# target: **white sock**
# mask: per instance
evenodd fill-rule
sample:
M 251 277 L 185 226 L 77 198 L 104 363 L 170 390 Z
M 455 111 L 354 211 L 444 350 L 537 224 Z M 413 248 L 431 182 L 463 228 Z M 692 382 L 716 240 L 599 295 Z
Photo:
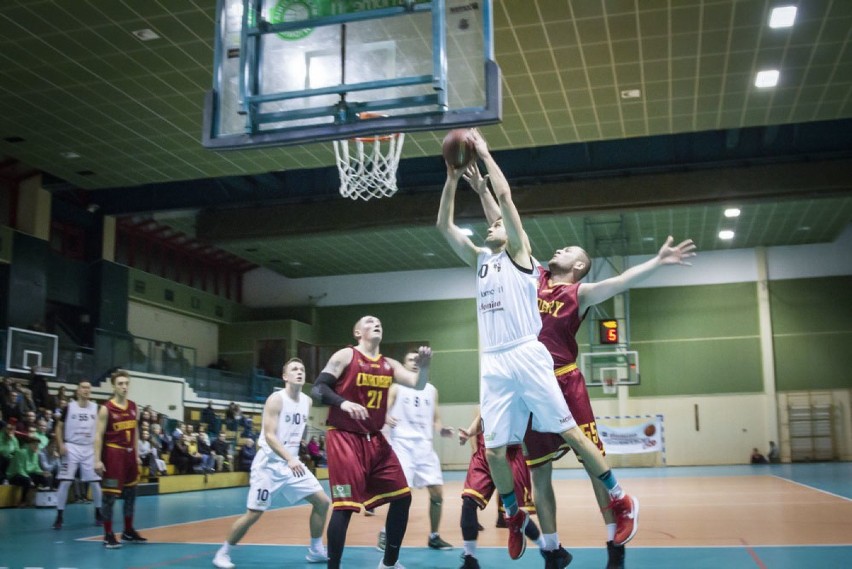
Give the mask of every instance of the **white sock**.
M 227 541 L 225 541 L 219 551 L 224 554 L 228 555 L 231 547 L 231 546 Z
M 621 498 L 624 496 L 624 492 L 620 484 L 616 484 L 616 486 L 609 490 L 609 494 L 611 498 L 616 500 Z
M 546 544 L 543 536 L 540 534 L 538 540 L 537 538 L 536 543 L 539 548 L 539 549 L 544 550 Z
M 433 532 L 429 534 L 429 539 L 433 539 L 439 537 L 439 533 L 437 532 Z
M 546 551 L 550 551 L 554 550 L 558 548 L 559 542 L 558 533 L 553 533 L 549 534 L 541 534 L 544 541 L 544 546 L 542 549 Z
M 315 551 L 323 551 L 322 537 L 318 537 L 320 538 L 311 538 L 310 541 L 310 548 Z
M 616 533 L 616 524 L 614 523 L 607 523 L 606 526 L 607 537 L 607 541 L 613 541 Z
M 474 557 L 476 556 L 477 545 L 477 541 L 473 540 L 469 541 L 463 541 L 463 546 L 464 554 Z

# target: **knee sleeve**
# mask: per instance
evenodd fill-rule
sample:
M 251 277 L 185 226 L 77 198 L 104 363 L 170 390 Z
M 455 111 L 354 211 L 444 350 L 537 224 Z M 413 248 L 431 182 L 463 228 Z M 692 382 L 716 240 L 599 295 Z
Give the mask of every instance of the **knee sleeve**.
M 464 541 L 475 541 L 478 536 L 478 505 L 471 497 L 464 496 L 461 514 L 461 528 Z

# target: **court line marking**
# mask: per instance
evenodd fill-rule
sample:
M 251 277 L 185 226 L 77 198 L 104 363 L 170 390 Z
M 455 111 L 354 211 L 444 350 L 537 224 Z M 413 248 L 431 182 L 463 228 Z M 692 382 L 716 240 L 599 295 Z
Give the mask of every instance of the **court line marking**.
M 760 558 L 757 553 L 744 539 L 740 538 L 740 540 L 749 556 L 753 559 L 760 569 L 767 569 L 767 567 Z
M 852 502 L 852 498 L 850 498 L 804 483 L 793 480 L 777 474 L 769 474 L 771 476 L 790 483 L 796 485 L 812 490 L 834 497 L 839 498 L 843 500 L 848 502 Z

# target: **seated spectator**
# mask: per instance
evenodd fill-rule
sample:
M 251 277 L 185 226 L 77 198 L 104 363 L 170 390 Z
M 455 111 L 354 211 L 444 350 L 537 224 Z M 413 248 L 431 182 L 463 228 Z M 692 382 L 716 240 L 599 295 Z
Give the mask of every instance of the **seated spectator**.
M 5 474 L 13 457 L 20 447 L 19 441 L 15 433 L 15 429 L 17 424 L 17 419 L 11 418 L 6 424 L 0 434 L 0 481 L 7 479 Z
M 251 417 L 247 415 L 243 417 L 242 424 L 242 430 L 241 437 L 246 438 L 256 439 L 257 435 L 253 431 L 254 424 Z
M 186 426 L 183 422 L 179 422 L 174 430 L 171 435 L 173 439 L 177 439 L 178 435 L 182 436 L 187 432 L 186 430 Z
M 307 446 L 307 451 L 310 457 L 313 462 L 315 468 L 318 467 L 323 460 L 323 454 L 320 449 L 318 441 L 316 436 L 312 436 Z
M 769 445 L 769 450 L 767 458 L 770 463 L 780 463 L 780 452 L 775 442 L 770 440 Z
M 155 422 L 151 427 L 151 436 L 152 446 L 156 446 L 160 454 L 171 452 L 173 438 L 163 431 L 161 425 Z
M 138 455 L 142 465 L 148 467 L 149 474 L 152 476 L 161 476 L 166 475 L 166 465 L 155 450 L 150 440 L 150 432 L 144 429 L 140 434 L 140 438 L 138 442 Z
M 29 505 L 34 495 L 31 491 L 47 485 L 47 481 L 39 465 L 38 450 L 39 439 L 35 438 L 26 438 L 22 447 L 17 450 L 6 471 L 6 476 L 10 484 L 20 486 L 22 490 L 21 499 L 17 507 L 23 507 Z
M 232 463 L 233 459 L 230 445 L 227 440 L 225 432 L 221 431 L 216 439 L 211 444 L 211 453 L 214 459 L 216 471 L 222 471 L 226 468 L 232 471 L 233 467 Z
M 183 438 L 186 442 L 190 456 L 193 457 L 193 471 L 203 471 L 204 466 L 203 465 L 204 460 L 198 450 L 198 438 L 197 434 L 194 433 L 190 434 L 185 434 Z M 187 425 L 188 431 L 191 425 Z
M 180 474 L 188 474 L 193 472 L 193 465 L 200 464 L 201 459 L 192 456 L 182 434 L 177 430 L 170 456 L 170 462 L 175 466 L 175 470 Z
M 39 449 L 40 451 L 46 448 L 49 442 L 50 436 L 49 438 L 48 424 L 45 419 L 38 419 L 36 422 L 36 429 L 34 433 L 30 433 L 30 436 L 34 436 L 39 439 Z
M 45 475 L 47 481 L 47 485 L 54 491 L 58 486 L 58 481 L 57 479 L 61 463 L 60 457 L 56 442 L 54 437 L 50 437 L 49 441 L 46 447 L 39 451 L 39 464 Z
M 254 440 L 250 439 L 246 439 L 238 455 L 237 462 L 237 471 L 251 471 L 251 465 L 256 454 L 256 448 L 255 450 Z
M 202 461 L 201 465 L 204 472 L 215 472 L 215 459 L 212 454 L 212 450 L 207 433 L 206 432 L 202 432 L 197 435 L 197 443 L 198 453 L 202 456 Z
M 753 451 L 750 460 L 751 464 L 767 464 L 768 462 L 766 458 L 759 452 L 757 448 L 753 448 Z
M 227 429 L 233 431 L 237 431 L 236 414 L 238 406 L 235 402 L 230 402 L 227 409 L 225 414 L 226 424 Z

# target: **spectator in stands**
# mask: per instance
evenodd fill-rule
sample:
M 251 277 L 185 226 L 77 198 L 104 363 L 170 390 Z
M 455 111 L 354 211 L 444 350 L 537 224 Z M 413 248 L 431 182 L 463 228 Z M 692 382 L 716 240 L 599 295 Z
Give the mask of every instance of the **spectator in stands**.
M 44 377 L 32 371 L 29 378 L 29 388 L 31 392 L 33 402 L 36 408 L 41 407 L 48 407 L 49 403 L 49 393 L 47 383 Z
M 212 450 L 208 436 L 206 432 L 202 432 L 197 435 L 198 452 L 202 458 L 202 471 L 211 473 L 215 471 L 215 466 L 216 464 L 214 456 L 212 454 Z
M 41 470 L 45 473 L 45 477 L 47 481 L 47 485 L 54 491 L 58 486 L 58 476 L 60 468 L 60 457 L 56 442 L 54 437 L 50 437 L 47 446 L 39 451 L 39 463 Z
M 216 471 L 222 471 L 226 468 L 229 470 L 233 470 L 232 464 L 233 460 L 230 445 L 226 438 L 226 434 L 224 431 L 220 431 L 217 437 L 211 444 L 211 453 L 214 459 Z
M 753 448 L 753 451 L 750 460 L 751 464 L 767 464 L 768 460 L 761 454 L 757 448 Z
M 202 410 L 201 415 L 201 420 L 202 424 L 206 424 L 208 432 L 215 437 L 219 429 L 219 420 L 215 411 L 213 408 L 213 402 L 208 400 L 207 407 Z
M 5 480 L 6 478 L 5 474 L 13 457 L 20 447 L 18 439 L 15 433 L 17 419 L 13 417 L 7 421 L 0 435 L 0 479 Z
M 227 429 L 232 431 L 236 431 L 236 412 L 238 407 L 236 403 L 230 402 L 226 411 L 225 417 L 226 419 L 226 425 Z
M 142 465 L 147 467 L 151 476 L 162 476 L 166 474 L 166 465 L 164 461 L 160 459 L 158 454 L 151 442 L 150 437 L 150 432 L 144 429 L 140 434 L 138 453 Z
M 254 440 L 249 438 L 245 440 L 244 444 L 240 450 L 237 461 L 237 471 L 250 471 L 252 462 L 256 454 Z
M 172 433 L 171 437 L 176 440 L 179 436 L 183 436 L 186 431 L 186 425 L 182 422 L 178 422 L 176 428 Z
M 40 487 L 45 487 L 47 483 L 45 476 L 39 465 L 38 450 L 39 439 L 35 438 L 28 438 L 23 441 L 23 446 L 16 451 L 6 471 L 6 476 L 10 484 L 20 486 L 22 490 L 21 500 L 18 507 L 28 506 L 32 497 L 31 491 Z
M 196 465 L 199 470 L 203 470 L 203 458 L 198 450 L 198 443 L 197 434 L 193 433 L 192 434 L 186 433 L 183 438 L 186 442 L 189 454 L 193 459 L 193 471 L 196 471 Z M 188 431 L 191 425 L 187 425 Z
M 251 417 L 245 414 L 242 421 L 242 432 L 241 437 L 247 438 L 256 439 L 257 435 L 253 429 L 254 425 L 253 421 Z
M 5 394 L 2 400 L 2 413 L 4 420 L 8 422 L 12 419 L 19 421 L 22 419 L 23 415 L 20 411 L 18 404 L 18 398 L 19 394 L 10 384 L 6 384 L 5 389 Z
M 163 432 L 161 425 L 158 423 L 153 423 L 151 426 L 151 444 L 157 448 L 159 453 L 166 453 L 170 452 L 172 445 L 172 438 L 167 433 Z
M 40 451 L 46 448 L 50 441 L 48 426 L 47 420 L 41 418 L 36 421 L 36 430 L 34 436 L 39 439 L 39 449 Z M 32 434 L 29 436 L 33 436 Z
M 179 430 L 175 430 L 174 443 L 170 456 L 170 461 L 175 467 L 176 472 L 180 474 L 187 474 L 192 473 L 194 464 L 200 464 L 200 457 L 196 460 L 191 454 L 182 434 Z
M 184 435 L 187 439 L 187 440 L 188 445 L 190 441 L 190 437 L 191 437 L 196 434 L 194 426 L 192 423 L 185 423 Z
M 21 395 L 21 399 L 19 399 L 19 406 L 24 413 L 26 414 L 30 412 L 34 414 L 39 409 L 35 402 L 33 398 L 32 391 L 27 388 L 21 387 L 20 390 Z
M 322 461 L 323 457 L 322 451 L 320 449 L 317 437 L 316 436 L 312 436 L 307 446 L 307 451 L 313 463 L 315 468 L 319 466 Z

